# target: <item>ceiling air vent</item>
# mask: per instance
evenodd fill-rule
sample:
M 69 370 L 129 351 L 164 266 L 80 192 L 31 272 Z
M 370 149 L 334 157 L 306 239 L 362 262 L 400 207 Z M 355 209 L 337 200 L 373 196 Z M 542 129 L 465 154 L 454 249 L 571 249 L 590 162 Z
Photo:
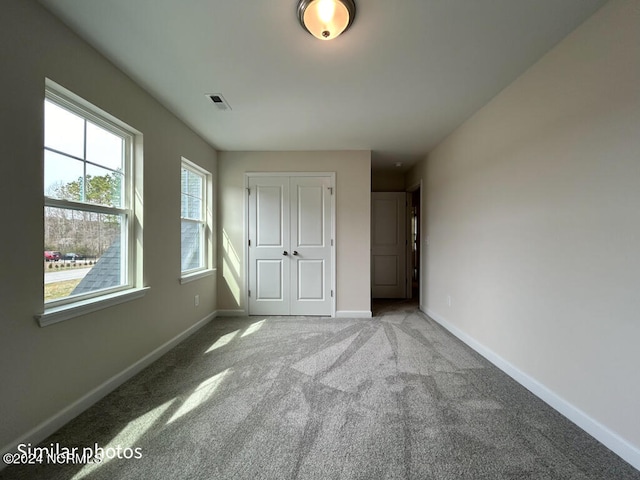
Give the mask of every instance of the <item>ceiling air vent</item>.
M 213 94 L 208 94 L 206 95 L 213 103 L 217 108 L 218 109 L 222 111 L 231 110 L 231 107 L 221 94 L 215 93 Z

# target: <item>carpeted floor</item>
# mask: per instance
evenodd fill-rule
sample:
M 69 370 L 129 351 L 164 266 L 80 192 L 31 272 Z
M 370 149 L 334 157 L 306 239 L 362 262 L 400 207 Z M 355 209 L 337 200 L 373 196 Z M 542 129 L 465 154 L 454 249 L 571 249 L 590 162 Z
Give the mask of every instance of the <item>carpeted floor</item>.
M 0 473 L 0 478 L 21 479 L 345 479 L 640 479 L 640 473 L 527 391 L 423 315 L 411 303 L 391 301 L 374 305 L 374 319 L 337 319 L 312 317 L 218 318 L 42 443 L 72 447 L 98 446 L 117 456 L 117 446 L 123 454 L 142 458 L 109 459 L 85 465 L 34 465 L 9 467 Z

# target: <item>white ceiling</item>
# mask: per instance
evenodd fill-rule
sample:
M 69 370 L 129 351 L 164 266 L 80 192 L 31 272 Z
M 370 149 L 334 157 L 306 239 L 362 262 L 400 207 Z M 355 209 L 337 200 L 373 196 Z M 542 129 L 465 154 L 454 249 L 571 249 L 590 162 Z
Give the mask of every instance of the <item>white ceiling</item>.
M 297 22 L 295 0 L 39 0 L 53 12 L 219 150 L 371 150 L 374 170 L 402 161 L 405 169 L 422 157 L 444 137 L 487 102 L 603 4 L 606 0 L 357 0 L 357 14 L 351 29 L 335 40 L 323 43 L 305 32 Z M 233 109 L 221 113 L 204 94 L 221 93 Z

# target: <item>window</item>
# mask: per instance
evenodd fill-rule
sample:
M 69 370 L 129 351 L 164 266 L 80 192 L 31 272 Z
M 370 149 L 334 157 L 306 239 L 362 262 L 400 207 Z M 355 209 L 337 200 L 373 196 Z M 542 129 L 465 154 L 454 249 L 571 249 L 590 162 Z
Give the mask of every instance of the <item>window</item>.
M 183 278 L 190 275 L 204 270 L 209 267 L 209 244 L 210 230 L 208 226 L 208 217 L 211 209 L 209 203 L 210 197 L 209 193 L 211 174 L 185 159 L 182 159 L 181 178 L 181 270 Z
M 45 314 L 59 307 L 133 288 L 135 283 L 134 249 L 133 162 L 132 158 L 134 134 L 108 115 L 59 87 L 54 89 L 52 82 L 47 82 L 44 106 L 44 278 Z

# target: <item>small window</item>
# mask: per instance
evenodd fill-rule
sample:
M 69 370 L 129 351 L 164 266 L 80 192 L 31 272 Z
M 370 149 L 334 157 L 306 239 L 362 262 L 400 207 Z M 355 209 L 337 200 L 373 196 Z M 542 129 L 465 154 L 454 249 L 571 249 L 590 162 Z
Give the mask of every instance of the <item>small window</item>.
M 210 229 L 208 223 L 209 212 L 211 211 L 209 190 L 212 176 L 206 171 L 183 158 L 181 172 L 181 267 L 182 277 L 207 269 L 209 265 L 209 247 Z
M 133 173 L 132 150 L 134 135 L 109 119 L 107 114 L 81 100 L 47 85 L 44 106 L 44 290 L 45 307 L 49 308 L 134 287 L 133 237 Z

